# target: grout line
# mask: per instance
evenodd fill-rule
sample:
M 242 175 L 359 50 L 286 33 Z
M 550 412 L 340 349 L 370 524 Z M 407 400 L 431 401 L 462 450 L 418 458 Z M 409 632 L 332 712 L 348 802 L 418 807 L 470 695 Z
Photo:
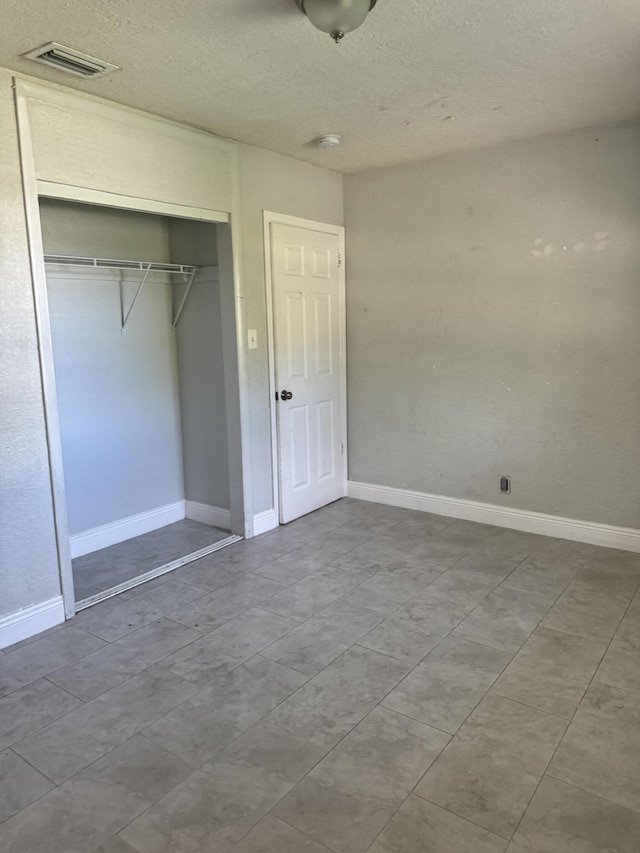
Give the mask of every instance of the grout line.
M 545 767 L 532 795 L 529 799 L 526 807 L 511 837 L 515 836 L 545 776 L 549 775 L 553 778 L 558 778 L 548 773 L 548 771 L 569 730 L 569 729 L 582 705 L 585 696 L 591 686 L 604 658 L 608 652 L 618 630 L 631 605 L 634 596 L 632 596 L 612 635 L 606 648 L 585 689 L 582 694 L 582 696 L 568 722 L 564 732 Z

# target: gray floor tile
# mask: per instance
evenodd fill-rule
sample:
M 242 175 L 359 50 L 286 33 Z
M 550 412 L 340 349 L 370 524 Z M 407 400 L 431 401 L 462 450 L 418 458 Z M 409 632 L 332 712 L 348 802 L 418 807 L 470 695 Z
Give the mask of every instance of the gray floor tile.
M 328 848 L 313 840 L 285 822 L 272 815 L 266 815 L 243 839 L 234 849 L 234 853 L 330 853 Z
M 71 662 L 81 658 L 104 645 L 103 641 L 81 630 L 79 626 L 65 628 L 3 656 L 0 671 L 0 697 L 53 672 Z
M 139 737 L 130 741 L 61 786 L 53 790 L 0 826 L 0 849 L 17 853 L 85 853 L 96 849 L 152 804 L 153 800 L 172 788 L 183 778 L 186 768 L 173 756 Z
M 45 728 L 14 745 L 13 749 L 50 778 L 59 783 L 69 778 L 190 697 L 195 690 L 194 686 L 163 669 L 152 667 L 73 711 Z
M 225 751 L 192 775 L 139 818 L 122 831 L 121 836 L 140 853 L 227 853 L 278 801 L 320 757 L 309 743 L 275 728 L 260 724 L 261 728 L 249 731 L 234 743 L 232 752 Z
M 596 682 L 588 690 L 548 770 L 549 775 L 640 813 L 640 693 Z
M 0 653 L 0 721 L 0 771 L 11 778 L 0 796 L 2 815 L 20 809 L 0 825 L 0 849 L 19 853 L 328 853 L 369 849 L 375 853 L 502 853 L 526 805 L 530 805 L 508 849 L 514 853 L 605 853 L 635 851 L 640 802 L 638 727 L 640 700 L 640 555 L 429 515 L 400 508 L 345 499 L 268 534 L 236 544 L 84 612 L 75 619 Z M 202 530 L 189 520 L 180 535 L 159 531 L 154 542 L 163 551 L 201 543 Z M 144 558 L 140 542 L 113 547 L 115 566 L 126 555 L 134 566 Z M 548 762 L 613 632 L 615 636 L 552 759 Z M 90 555 L 96 574 L 109 572 Z M 535 627 L 541 611 L 548 627 Z M 417 780 L 450 737 L 434 764 Z
M 424 594 L 432 598 L 436 598 L 450 602 L 459 607 L 464 607 L 468 613 L 492 592 L 500 582 L 501 578 L 497 578 L 493 573 L 474 570 L 469 568 L 460 568 L 456 565 L 443 573 L 428 586 Z
M 332 565 L 348 570 L 368 570 L 377 571 L 383 568 L 392 561 L 399 558 L 410 550 L 410 546 L 400 540 L 380 535 L 369 539 L 363 544 L 355 548 L 344 555 L 332 561 Z
M 371 853 L 504 853 L 507 841 L 443 809 L 412 794 L 398 811 L 370 849 Z
M 640 815 L 622 807 L 549 777 L 544 777 L 508 849 L 508 853 L 636 853 L 640 847 Z
M 329 561 L 321 552 L 316 553 L 307 548 L 300 547 L 256 569 L 256 573 L 285 584 L 292 584 L 327 566 Z
M 296 621 L 303 622 L 334 602 L 341 596 L 357 585 L 359 579 L 349 572 L 330 568 L 323 568 L 316 571 L 311 575 L 278 592 L 262 603 L 261 608 Z
M 428 561 L 432 565 L 439 568 L 443 571 L 451 567 L 470 551 L 469 547 L 462 545 L 440 540 L 434 537 L 431 537 L 423 543 L 410 549 L 409 554 L 411 557 Z
M 188 763 L 195 769 L 201 766 L 230 743 L 236 737 L 244 731 L 250 724 L 242 724 L 225 712 L 217 711 L 211 703 L 195 698 L 182 704 L 174 710 L 143 730 L 143 735 L 155 743 L 162 746 Z
M 276 806 L 275 814 L 340 853 L 361 853 L 366 850 L 407 795 L 449 741 L 448 735 L 389 710 L 376 708 Z
M 198 695 L 205 701 L 211 701 L 213 707 L 226 713 L 242 723 L 252 724 L 294 692 L 308 680 L 305 676 L 294 670 L 266 658 L 261 655 L 257 655 L 232 671 L 214 678 L 206 689 Z
M 538 709 L 570 719 L 578 706 L 604 654 L 606 646 L 571 635 L 540 628 L 530 638 L 518 653 L 494 686 L 495 693 Z
M 333 532 L 330 537 L 320 537 L 310 541 L 301 547 L 300 551 L 316 559 L 322 559 L 326 564 L 342 557 L 369 540 L 370 536 L 364 533 L 352 529 L 347 525 Z
M 238 568 L 227 566 L 220 566 L 219 561 L 221 552 L 217 552 L 209 556 L 188 564 L 170 573 L 166 577 L 195 586 L 202 590 L 203 595 L 217 590 L 239 577 Z
M 262 651 L 265 656 L 288 666 L 308 676 L 313 676 L 334 660 L 364 635 L 383 618 L 379 613 L 347 601 L 336 601 L 314 617 Z
M 142 731 L 145 736 L 197 767 L 201 766 L 293 692 L 306 679 L 298 673 L 264 658 L 256 657 L 229 673 L 214 680 L 210 687 L 193 697 Z
M 98 848 L 94 853 L 135 853 L 134 849 L 118 836 L 115 836 Z
M 354 646 L 272 711 L 267 719 L 288 730 L 315 743 L 332 746 L 365 716 L 407 673 L 410 667 L 404 663 L 366 649 Z
M 51 723 L 82 704 L 78 698 L 45 679 L 40 679 L 0 699 L 0 750 L 22 739 L 31 733 Z
M 566 560 L 556 560 L 544 555 L 534 555 L 521 562 L 504 582 L 504 587 L 513 588 L 548 596 L 553 604 L 578 573 L 579 568 L 576 564 Z
M 595 680 L 619 687 L 632 689 L 640 693 L 640 665 L 639 661 L 640 649 L 637 645 L 632 645 L 622 640 L 614 639 L 608 649 L 600 667 L 596 673 Z
M 413 560 L 403 558 L 389 564 L 386 568 L 352 589 L 345 595 L 346 599 L 370 608 L 389 614 L 422 591 L 441 574 L 441 569 L 425 565 L 415 564 Z
M 465 609 L 443 600 L 431 599 L 425 596 L 418 596 L 383 621 L 359 641 L 360 645 L 401 660 L 416 664 L 432 651 L 435 647 L 464 617 Z
M 258 609 L 252 609 L 192 643 L 187 647 L 162 661 L 160 665 L 168 667 L 173 673 L 205 687 L 214 676 L 231 670 L 262 650 L 298 626 L 298 623 Z
M 83 700 L 87 701 L 105 692 L 123 681 L 189 644 L 203 635 L 199 632 L 169 619 L 164 618 L 132 633 L 118 641 L 108 645 L 74 663 L 55 672 L 48 677 L 58 685 Z
M 203 591 L 191 585 L 171 579 L 152 589 L 143 591 L 131 598 L 124 600 L 115 597 L 83 611 L 74 618 L 78 626 L 108 642 L 113 642 L 157 620 L 171 611 L 202 596 Z
M 510 660 L 510 654 L 449 636 L 383 700 L 383 705 L 449 733 L 455 733 L 479 702 Z
M 53 783 L 34 768 L 12 750 L 8 749 L 0 752 L 0 824 L 45 794 L 53 787 Z
M 509 652 L 516 652 L 528 638 L 548 612 L 549 604 L 548 599 L 536 593 L 504 589 L 492 593 L 472 611 L 455 630 L 456 635 L 469 640 Z
M 233 581 L 214 592 L 188 605 L 170 612 L 170 618 L 196 629 L 204 633 L 215 630 L 229 621 L 281 591 L 287 589 L 285 585 L 255 574 L 248 574 Z
M 574 580 L 552 608 L 542 624 L 549 629 L 560 631 L 607 644 L 615 633 L 629 603 L 631 594 L 610 593 L 599 584 L 588 583 Z
M 497 696 L 487 696 L 468 719 L 416 788 L 415 793 L 496 834 L 509 838 L 516 828 L 565 730 L 566 721 Z

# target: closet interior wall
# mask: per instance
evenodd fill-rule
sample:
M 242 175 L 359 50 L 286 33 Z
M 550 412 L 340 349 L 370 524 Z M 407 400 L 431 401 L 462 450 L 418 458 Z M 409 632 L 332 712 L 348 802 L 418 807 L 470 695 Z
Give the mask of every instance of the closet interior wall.
M 104 529 L 120 530 L 120 542 L 131 518 L 142 515 L 157 517 L 157 528 L 185 517 L 219 527 L 229 528 L 229 476 L 223 359 L 215 224 L 171 219 L 154 215 L 47 199 L 40 199 L 44 254 L 188 264 L 199 268 L 175 332 L 171 325 L 186 289 L 186 280 L 160 272 L 151 274 L 121 333 L 120 282 L 127 311 L 143 273 L 108 269 L 90 269 L 47 264 L 47 284 L 72 557 L 90 553 L 93 533 Z

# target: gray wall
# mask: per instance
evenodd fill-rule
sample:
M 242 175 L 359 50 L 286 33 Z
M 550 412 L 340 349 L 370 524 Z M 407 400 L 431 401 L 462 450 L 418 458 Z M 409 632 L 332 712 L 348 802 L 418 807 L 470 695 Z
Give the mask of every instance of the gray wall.
M 636 528 L 640 523 L 640 126 L 639 122 L 572 132 L 346 177 L 350 479 Z M 513 494 L 499 496 L 496 484 L 501 473 L 513 476 Z
M 213 276 L 205 271 L 199 273 L 193 285 L 179 322 L 176 333 L 180 386 L 185 494 L 185 499 L 223 508 L 230 508 L 228 451 L 221 316 L 217 263 L 216 225 L 172 219 L 169 226 L 172 261 L 213 269 Z M 174 298 L 178 305 L 184 288 L 176 287 Z
M 0 618 L 34 603 L 45 601 L 59 594 L 60 590 L 40 371 L 22 186 L 18 155 L 18 143 L 10 74 L 0 69 L 0 260 L 0 303 L 2 314 L 0 336 Z
M 251 452 L 250 464 L 253 490 L 254 514 L 274 507 L 271 474 L 271 462 L 270 397 L 268 383 L 265 268 L 263 230 L 263 211 L 267 210 L 337 225 L 343 225 L 343 198 L 342 175 L 251 146 L 239 145 L 240 195 L 240 223 L 233 222 L 235 240 L 239 242 L 242 267 L 239 272 L 243 282 L 244 296 L 242 306 L 245 334 L 247 329 L 257 329 L 258 347 L 245 353 L 247 359 L 246 372 L 250 424 Z
M 184 496 L 177 359 L 175 337 L 171 329 L 172 287 L 157 275 L 150 278 L 130 318 L 125 335 L 121 334 L 118 274 L 110 271 L 72 273 L 49 267 L 48 290 L 69 525 L 72 534 L 181 500 Z M 170 259 L 168 225 L 164 218 L 92 206 L 42 200 L 41 217 L 45 252 L 60 254 L 74 254 L 114 258 L 166 261 Z M 125 273 L 125 298 L 128 305 L 139 281 L 139 274 Z

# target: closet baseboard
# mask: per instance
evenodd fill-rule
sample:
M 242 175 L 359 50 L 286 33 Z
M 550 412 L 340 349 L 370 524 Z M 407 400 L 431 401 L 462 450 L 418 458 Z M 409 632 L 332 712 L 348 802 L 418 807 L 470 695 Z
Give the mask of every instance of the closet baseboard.
M 194 501 L 187 500 L 185 503 L 186 509 L 186 518 L 195 521 L 220 528 L 224 530 L 229 530 L 231 523 L 231 510 Z
M 0 617 L 0 648 L 5 648 L 64 622 L 65 620 L 64 604 L 62 596 L 57 596 L 48 600 L 26 608 L 4 617 Z
M 278 514 L 275 508 L 273 508 L 257 514 L 253 516 L 253 535 L 258 536 L 264 533 L 271 531 L 279 526 Z
M 181 500 L 174 503 L 155 508 L 151 510 L 124 518 L 71 536 L 70 541 L 71 558 L 74 559 L 96 551 L 153 531 L 186 518 L 185 500 Z
M 634 552 L 640 552 L 640 530 L 562 517 L 524 510 L 408 490 L 350 481 L 347 487 L 347 495 L 351 498 L 437 514 L 541 535 Z

